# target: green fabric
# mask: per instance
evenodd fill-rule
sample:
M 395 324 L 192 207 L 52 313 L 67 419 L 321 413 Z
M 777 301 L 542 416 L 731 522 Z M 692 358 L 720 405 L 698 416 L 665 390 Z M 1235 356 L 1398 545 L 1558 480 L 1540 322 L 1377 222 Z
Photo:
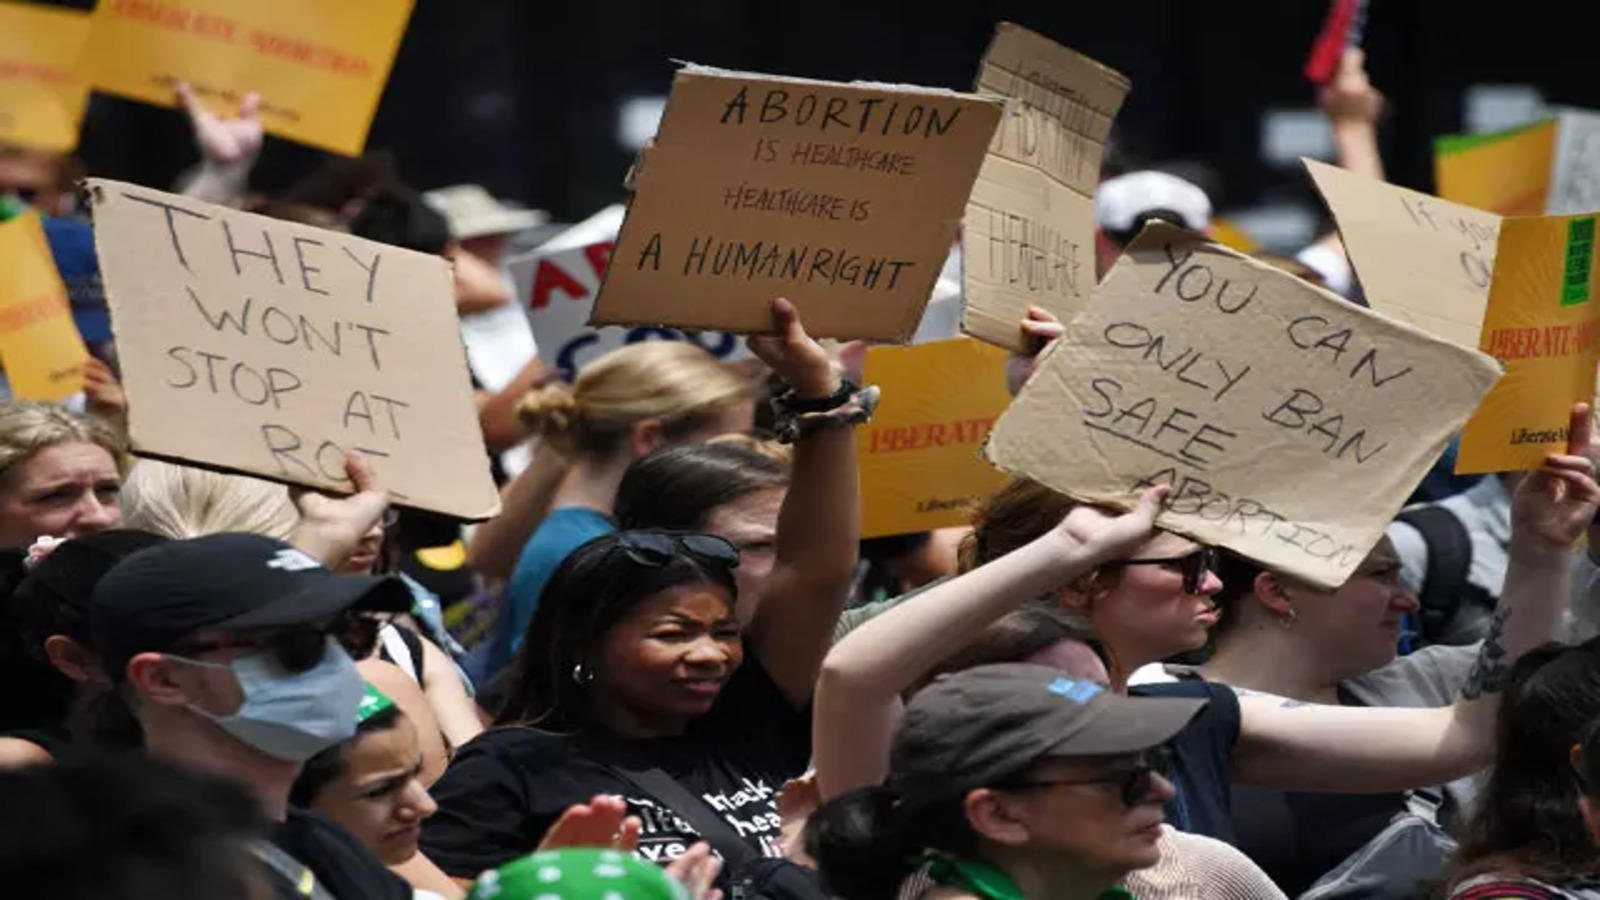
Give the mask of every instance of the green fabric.
M 585 848 L 566 848 L 532 854 L 481 874 L 466 900 L 689 900 L 686 889 L 658 868 L 631 855 L 612 850 Z
M 940 885 L 960 888 L 988 900 L 1025 900 L 1020 887 L 1002 870 L 983 862 L 930 853 L 924 860 L 928 865 L 928 876 Z M 1134 900 L 1133 895 L 1122 885 L 1114 885 L 1099 894 L 1099 900 Z
M 367 720 L 383 710 L 394 706 L 394 702 L 370 683 L 365 683 L 365 692 L 358 707 L 356 716 L 358 724 Z
M 1434 140 L 1434 147 L 1436 155 L 1451 155 L 1501 141 L 1527 131 L 1546 126 L 1552 120 L 1543 120 L 1531 124 L 1497 132 L 1482 134 L 1437 136 Z

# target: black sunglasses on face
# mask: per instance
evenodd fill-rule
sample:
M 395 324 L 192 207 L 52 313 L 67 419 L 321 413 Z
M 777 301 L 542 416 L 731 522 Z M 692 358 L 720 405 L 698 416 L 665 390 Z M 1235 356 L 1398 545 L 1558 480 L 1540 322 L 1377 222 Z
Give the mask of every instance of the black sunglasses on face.
M 326 649 L 326 638 L 332 636 L 351 657 L 358 660 L 370 656 L 376 647 L 378 631 L 385 621 L 371 614 L 345 612 L 327 625 L 294 626 L 275 631 L 253 640 L 188 643 L 173 648 L 177 654 L 190 656 L 227 649 L 270 652 L 286 673 L 299 674 L 310 670 L 323 661 Z
M 1179 557 L 1133 559 L 1121 561 L 1118 565 L 1158 565 L 1178 567 L 1183 577 L 1183 591 L 1188 594 L 1198 594 L 1202 588 L 1206 573 L 1218 571 L 1218 552 L 1214 547 L 1203 546 L 1198 551 Z
M 1151 793 L 1154 775 L 1168 777 L 1172 766 L 1172 751 L 1166 745 L 1148 749 L 1141 754 L 1140 761 L 1128 769 L 1095 778 L 1079 779 L 1045 779 L 1029 780 L 998 786 L 1003 790 L 1016 790 L 1045 788 L 1064 785 L 1112 784 L 1118 787 L 1121 801 L 1129 809 L 1140 806 Z
M 739 551 L 732 543 L 718 536 L 700 533 L 675 533 L 632 531 L 620 533 L 617 545 L 634 563 L 651 568 L 658 568 L 667 565 L 682 552 L 702 563 L 715 565 L 730 570 L 736 568 L 740 561 Z

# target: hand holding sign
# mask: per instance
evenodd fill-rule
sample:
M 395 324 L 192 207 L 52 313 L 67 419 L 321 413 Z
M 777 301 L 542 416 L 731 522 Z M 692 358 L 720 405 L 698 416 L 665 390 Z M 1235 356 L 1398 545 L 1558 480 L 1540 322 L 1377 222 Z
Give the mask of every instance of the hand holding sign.
M 379 485 L 378 476 L 370 461 L 357 452 L 346 452 L 345 470 L 355 492 L 347 497 L 333 497 L 314 491 L 298 489 L 291 494 L 301 517 L 289 539 L 291 544 L 321 561 L 330 569 L 337 569 L 356 549 L 363 537 L 380 522 L 389 505 L 389 496 Z
M 828 397 L 840 388 L 840 379 L 826 351 L 806 333 L 796 309 L 787 299 L 779 298 L 772 302 L 772 309 L 778 332 L 777 336 L 754 335 L 746 339 L 750 351 L 775 371 L 801 399 Z
M 1075 506 L 1055 529 L 1058 534 L 1066 538 L 1070 546 L 1099 564 L 1125 558 L 1153 535 L 1157 517 L 1171 492 L 1170 485 L 1154 485 L 1142 491 L 1133 509 L 1124 513 L 1111 512 L 1087 503 Z
M 1542 467 L 1521 481 L 1512 499 L 1511 516 L 1515 551 L 1546 552 L 1565 556 L 1574 544 L 1593 523 L 1600 504 L 1600 488 L 1595 481 L 1595 465 L 1592 459 L 1591 408 L 1586 404 L 1576 404 L 1571 411 L 1566 452 L 1549 454 Z

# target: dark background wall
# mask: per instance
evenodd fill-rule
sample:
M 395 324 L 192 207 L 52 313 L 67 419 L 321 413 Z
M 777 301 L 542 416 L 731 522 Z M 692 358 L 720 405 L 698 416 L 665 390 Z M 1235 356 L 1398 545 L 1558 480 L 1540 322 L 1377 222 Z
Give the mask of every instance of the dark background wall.
M 666 94 L 676 58 L 729 67 L 833 79 L 868 79 L 967 88 L 993 25 L 1002 18 L 1020 22 L 1126 73 L 1135 85 L 1115 130 L 1119 152 L 1136 162 L 1203 159 L 1220 175 L 1212 194 L 1223 210 L 1287 198 L 1314 202 L 1298 169 L 1265 163 L 1259 154 L 1262 109 L 1310 105 L 1311 90 L 1298 73 L 1327 8 L 1324 0 L 1012 0 L 759 0 L 418 0 L 368 143 L 394 152 L 403 178 L 421 188 L 472 180 L 569 222 L 621 197 L 619 182 L 632 154 L 616 140 L 617 103 L 626 96 Z M 1367 46 L 1372 79 L 1392 100 L 1382 137 L 1392 181 L 1424 189 L 1431 187 L 1431 137 L 1461 129 L 1463 89 L 1474 83 L 1530 83 L 1550 101 L 1600 108 L 1600 81 L 1595 68 L 1600 5 L 1582 0 L 1371 0 Z M 96 95 L 86 122 L 82 153 L 91 172 L 164 185 L 194 159 L 183 121 L 176 113 Z M 257 185 L 271 190 L 317 162 L 318 152 L 273 139 L 257 172 Z

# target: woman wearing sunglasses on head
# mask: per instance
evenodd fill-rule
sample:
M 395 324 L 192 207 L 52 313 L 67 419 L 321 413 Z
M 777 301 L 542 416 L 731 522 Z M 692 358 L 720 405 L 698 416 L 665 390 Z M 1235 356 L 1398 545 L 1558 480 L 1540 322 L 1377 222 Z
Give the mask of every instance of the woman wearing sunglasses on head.
M 1132 896 L 1115 887 L 1127 874 L 1158 862 L 1164 803 L 1173 796 L 1162 743 L 1183 728 L 1204 705 L 1202 700 L 1126 698 L 1094 683 L 1072 679 L 1049 667 L 1000 663 L 941 677 L 912 698 L 893 737 L 883 785 L 857 789 L 824 805 L 806 825 L 805 843 L 831 893 L 849 900 L 901 897 L 952 900 L 1079 900 Z
M 808 753 L 808 697 L 815 670 L 803 671 L 803 659 L 819 660 L 838 608 L 808 609 L 786 598 L 787 610 L 768 609 L 765 625 L 742 630 L 735 611 L 737 552 L 727 540 L 709 534 L 631 530 L 595 539 L 568 556 L 550 581 L 515 667 L 508 702 L 496 727 L 464 748 L 434 790 L 441 810 L 424 828 L 424 849 L 447 873 L 465 882 L 478 872 L 528 853 L 567 807 L 600 794 L 621 794 L 641 823 L 637 852 L 648 861 L 667 863 L 703 838 L 716 847 L 738 879 L 763 857 L 780 856 L 776 793 L 786 780 L 804 771 Z

